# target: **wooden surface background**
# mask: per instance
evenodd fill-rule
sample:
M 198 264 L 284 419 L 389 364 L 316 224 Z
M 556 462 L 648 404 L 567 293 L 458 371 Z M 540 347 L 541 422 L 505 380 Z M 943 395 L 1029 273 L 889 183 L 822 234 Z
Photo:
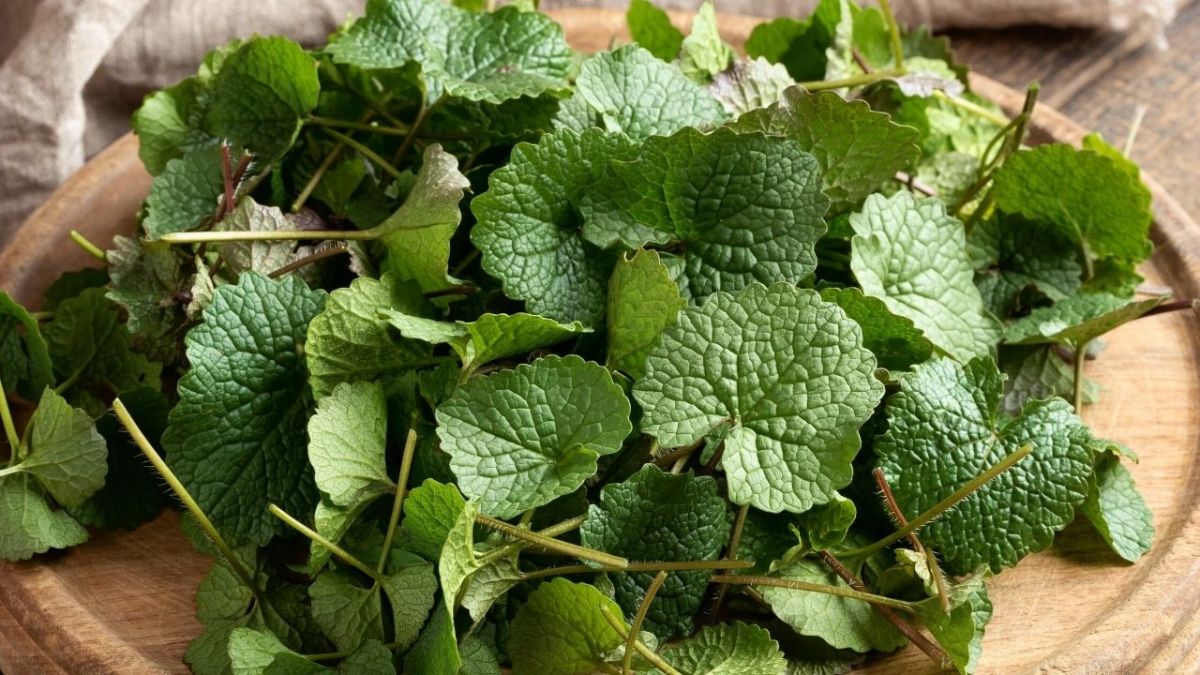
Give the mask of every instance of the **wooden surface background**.
M 1194 673 L 1200 663 L 1200 523 L 1197 509 L 1200 479 L 1200 357 L 1195 318 L 1177 313 L 1134 323 L 1114 333 L 1102 358 L 1088 368 L 1105 389 L 1102 401 L 1084 412 L 1097 433 L 1128 443 L 1142 453 L 1143 462 L 1132 470 L 1154 511 L 1158 535 L 1154 552 L 1136 566 L 1122 565 L 1086 527 L 1069 527 L 1049 552 L 1033 557 L 990 583 L 997 611 L 986 640 L 981 672 L 1106 673 Z M 197 627 L 190 607 L 195 585 L 208 564 L 184 542 L 172 513 L 132 533 L 101 533 L 85 546 L 22 564 L 0 564 L 0 669 L 9 675 L 53 673 L 152 673 L 181 671 L 180 654 Z M 1138 97 L 1173 103 L 1150 107 L 1134 156 L 1172 190 L 1189 212 L 1200 213 L 1200 191 L 1195 190 L 1197 130 L 1188 122 L 1200 99 L 1194 76 L 1200 44 L 1186 39 L 1188 28 L 1200 37 L 1200 10 L 1190 10 L 1172 32 L 1175 53 L 1129 52 L 1118 37 L 1030 31 L 957 35 L 963 55 L 974 67 L 1019 87 L 1036 78 L 1043 83 L 1044 99 L 1117 140 L 1122 138 Z M 132 213 L 147 183 L 135 160 L 133 139 L 126 138 L 100 157 L 35 217 L 38 227 L 21 232 L 19 248 L 0 253 L 0 286 L 26 299 L 63 269 L 86 259 L 62 237 L 66 228 L 77 227 L 104 245 L 114 231 L 130 227 Z M 1143 270 L 1152 281 L 1169 284 L 1186 297 L 1200 295 L 1200 228 L 1156 186 L 1156 256 Z M 619 16 L 582 13 L 567 22 L 577 46 L 598 48 L 621 23 Z M 911 649 L 867 666 L 872 672 L 920 673 L 933 671 L 925 657 Z M 1036 127 L 1043 136 L 1073 141 L 1081 129 L 1049 110 L 1041 110 Z M 981 81 L 980 89 L 1012 103 L 1018 96 Z

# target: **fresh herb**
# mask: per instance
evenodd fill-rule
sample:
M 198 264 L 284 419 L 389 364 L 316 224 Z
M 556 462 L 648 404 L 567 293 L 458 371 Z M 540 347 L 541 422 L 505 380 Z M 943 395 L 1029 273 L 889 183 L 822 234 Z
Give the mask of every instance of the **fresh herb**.
M 686 33 L 645 0 L 629 6 L 630 43 L 591 56 L 571 51 L 557 25 L 524 2 L 492 12 L 477 0 L 373 0 L 321 48 L 307 51 L 283 38 L 249 38 L 214 50 L 193 77 L 149 96 L 132 120 L 152 183 L 137 230 L 105 250 L 72 234 L 107 270 L 63 275 L 34 314 L 0 293 L 0 417 L 8 450 L 0 467 L 0 557 L 15 560 L 84 542 L 88 526 L 136 528 L 177 497 L 193 544 L 218 561 L 196 592 L 202 630 L 185 657 L 195 673 L 516 673 L 781 673 L 840 667 L 912 642 L 941 666 L 967 673 L 988 661 L 980 646 L 992 609 L 985 580 L 1050 545 L 1056 533 L 1080 518 L 1128 562 L 1149 551 L 1154 528 L 1117 444 L 1093 437 L 1078 412 L 1100 392 L 1082 373 L 1104 333 L 1142 316 L 1192 307 L 1188 301 L 1136 296 L 1137 267 L 1149 254 L 1149 194 L 1133 162 L 1095 135 L 1073 146 L 1023 146 L 1037 88 L 1013 119 L 975 94 L 944 40 L 898 28 L 887 1 L 870 8 L 824 0 L 807 20 L 777 19 L 755 29 L 742 59 L 721 38 L 714 8 L 705 4 Z

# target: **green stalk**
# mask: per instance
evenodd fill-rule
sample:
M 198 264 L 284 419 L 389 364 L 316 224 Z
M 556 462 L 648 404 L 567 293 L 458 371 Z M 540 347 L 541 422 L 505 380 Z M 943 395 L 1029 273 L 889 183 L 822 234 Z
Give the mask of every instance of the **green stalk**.
M 1088 345 L 1090 341 L 1085 341 L 1076 346 L 1074 352 L 1074 361 L 1073 402 L 1076 414 L 1081 414 L 1083 401 L 1084 377 L 1084 365 L 1086 361 L 1086 353 Z
M 318 116 L 311 116 L 306 119 L 308 123 L 324 128 L 345 129 L 396 136 L 405 136 L 410 133 L 410 129 L 406 127 L 388 126 L 383 126 L 362 122 L 357 122 L 346 120 L 341 120 Z
M 396 180 L 404 175 L 390 163 L 365 145 L 349 136 L 332 129 L 325 127 L 321 127 L 322 131 L 345 145 L 355 150 L 374 163 Z
M 879 0 L 879 6 L 883 13 L 885 21 L 889 34 L 890 42 L 896 69 L 900 70 L 904 70 L 903 56 L 903 52 L 899 27 L 894 14 L 891 8 L 889 0 Z
M 102 261 L 106 261 L 106 255 L 104 251 L 85 237 L 84 235 L 76 230 L 72 229 L 69 234 L 71 240 L 90 255 Z
M 377 583 L 381 583 L 381 575 L 351 554 L 299 521 L 276 505 L 272 503 L 269 508 L 270 513 L 305 536 L 329 550 L 332 554 L 369 577 Z
M 871 544 L 843 554 L 844 557 L 865 557 L 885 548 L 917 531 L 966 498 L 985 484 L 1014 465 L 1033 451 L 1031 445 L 1025 445 L 1002 459 L 956 491 L 891 534 Z
M 141 430 L 121 400 L 117 397 L 112 404 L 113 411 L 141 451 L 163 478 L 209 538 L 216 546 L 231 568 L 243 583 L 258 598 L 259 590 L 255 584 L 251 573 L 234 554 L 232 549 L 223 538 L 204 512 L 161 457 Z
M 808 91 L 817 91 L 862 86 L 886 79 L 897 77 L 903 75 L 905 71 L 898 69 L 887 69 L 841 79 L 804 82 L 798 84 Z
M 525 549 L 533 544 L 528 541 L 521 540 L 507 544 L 488 553 L 478 558 L 479 565 L 484 566 Z M 572 531 L 578 529 L 586 519 L 586 516 L 579 516 L 561 522 L 555 525 L 536 531 L 537 534 L 546 537 L 553 538 Z
M 667 575 L 666 571 L 659 571 L 653 579 L 646 591 L 632 622 L 626 642 L 626 647 L 622 663 L 622 675 L 632 675 L 632 664 L 633 654 L 636 648 L 634 644 L 653 600 L 666 579 Z
M 17 460 L 21 455 L 21 445 L 4 389 L 3 381 L 0 381 L 0 417 L 6 438 L 12 451 L 12 459 Z
M 83 370 L 81 369 L 74 373 L 65 380 L 53 388 L 53 391 L 57 394 L 62 394 L 76 384 L 79 380 L 82 374 Z
M 475 519 L 478 524 L 494 529 L 514 538 L 521 539 L 546 549 L 584 560 L 591 560 L 605 566 L 621 570 L 629 568 L 629 561 L 624 558 L 585 547 L 564 542 L 526 530 L 487 516 L 479 515 Z
M 731 559 L 736 559 L 740 544 L 740 540 L 748 514 L 749 504 L 741 506 L 737 513 L 726 553 L 726 558 Z M 713 615 L 718 616 L 728 591 L 728 585 L 721 584 L 718 591 L 718 595 L 713 607 Z M 728 568 L 724 572 L 728 573 Z
M 1001 127 L 1007 126 L 1011 121 L 1005 116 L 988 109 L 960 96 L 953 96 L 941 90 L 934 90 L 933 95 L 940 100 L 960 109 L 978 116 L 991 122 Z
M 709 570 L 720 571 L 750 568 L 754 565 L 753 561 L 720 559 L 716 560 L 692 561 L 666 561 L 632 562 L 625 568 L 583 565 L 570 565 L 546 568 L 529 572 L 520 576 L 523 581 L 554 576 L 606 572 L 628 572 L 699 571 Z
M 625 625 L 623 619 L 617 616 L 606 606 L 601 606 L 600 610 L 605 619 L 619 636 L 629 644 L 649 662 L 666 675 L 683 675 L 675 669 L 658 654 L 649 648 L 637 638 L 637 633 L 628 629 Z
M 1122 153 L 1128 158 L 1132 153 L 1137 135 L 1148 107 L 1144 104 L 1139 104 L 1135 110 L 1134 117 L 1132 121 L 1123 146 Z
M 23 466 L 20 464 L 14 464 L 0 470 L 0 478 L 3 478 L 9 475 L 12 475 L 23 471 Z
M 712 578 L 713 582 L 751 586 L 768 586 L 786 589 L 820 593 L 864 601 L 873 604 L 911 612 L 915 611 L 915 603 L 909 602 L 875 594 L 857 591 L 850 588 L 771 577 L 747 575 L 717 575 Z
M 410 428 L 407 435 L 396 485 L 396 491 L 380 558 L 376 568 L 377 575 L 382 575 L 386 564 L 400 517 L 412 464 L 417 439 L 416 428 Z

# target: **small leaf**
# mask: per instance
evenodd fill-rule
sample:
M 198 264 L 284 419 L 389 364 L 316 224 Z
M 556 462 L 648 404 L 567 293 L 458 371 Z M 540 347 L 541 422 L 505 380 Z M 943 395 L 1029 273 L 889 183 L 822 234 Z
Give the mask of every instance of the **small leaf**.
M 982 651 L 982 642 L 986 627 L 992 615 L 992 605 L 984 583 L 985 571 L 978 571 L 954 585 L 950 592 L 950 613 L 944 612 L 937 598 L 930 598 L 919 603 L 917 613 L 929 631 L 950 657 L 959 673 L 974 673 Z
M 682 32 L 673 25 L 667 13 L 648 0 L 631 0 L 626 13 L 626 21 L 632 40 L 661 60 L 667 62 L 673 61 L 679 52 L 684 39 Z
M 4 394 L 15 390 L 28 399 L 36 398 L 46 386 L 53 386 L 53 369 L 46 342 L 42 335 L 37 322 L 24 307 L 17 303 L 4 291 L 0 291 L 0 376 L 4 389 L 0 394 Z
M 679 54 L 679 68 L 688 77 L 699 82 L 707 82 L 714 76 L 726 70 L 735 55 L 733 49 L 721 39 L 717 25 L 717 18 L 711 2 L 704 2 L 694 16 L 690 34 L 683 40 Z
M 52 548 L 64 549 L 82 543 L 88 539 L 88 532 L 64 511 L 53 509 L 47 498 L 32 476 L 17 473 L 0 479 L 0 543 L 0 559 L 15 561 L 26 560 L 37 554 L 43 553 Z
M 687 304 L 658 251 L 639 250 L 632 257 L 625 255 L 619 258 L 609 282 L 608 293 L 608 350 L 607 363 L 609 367 L 624 371 L 637 380 L 645 374 L 645 358 L 662 332 L 675 323 L 678 313 Z
M 821 299 L 839 305 L 862 329 L 864 346 L 874 354 L 880 367 L 901 371 L 930 358 L 934 348 L 932 344 L 910 319 L 892 313 L 884 302 L 878 298 L 867 296 L 857 289 L 830 289 L 821 290 Z
M 782 100 L 787 89 L 795 85 L 786 68 L 778 64 L 773 64 L 761 58 L 736 60 L 731 68 L 714 75 L 707 89 L 724 107 L 727 113 L 736 116 L 761 108 L 766 108 Z
M 561 675 L 565 673 L 593 672 L 604 666 L 604 655 L 625 642 L 600 612 L 602 607 L 620 617 L 621 609 L 593 586 L 557 578 L 538 586 L 518 611 L 509 631 L 508 652 L 513 664 L 514 675 Z
M 1153 516 L 1128 471 L 1113 454 L 1103 453 L 1098 456 L 1093 475 L 1089 481 L 1088 494 L 1079 511 L 1090 521 L 1102 537 L 1120 557 L 1129 562 L 1135 562 L 1150 550 L 1155 531 Z
M 395 485 L 387 473 L 385 450 L 387 427 L 387 411 L 383 387 L 376 383 L 358 382 L 339 384 L 329 396 L 319 401 L 316 412 L 308 422 L 308 456 L 313 467 L 316 485 L 335 505 L 352 508 L 395 490 Z
M 672 666 L 689 675 L 780 675 L 787 670 L 787 662 L 769 631 L 757 625 L 740 622 L 734 622 L 704 627 L 695 635 L 680 642 L 668 645 L 662 651 L 663 656 Z
M 82 410 L 72 407 L 59 395 L 47 387 L 30 422 L 32 430 L 28 455 L 18 464 L 24 472 L 34 475 L 45 489 L 59 504 L 69 507 L 78 506 L 103 486 L 107 468 L 107 448 L 105 440 L 97 431 L 91 416 Z
M 1009 344 L 1027 344 L 1056 343 L 1078 347 L 1130 321 L 1135 320 L 1168 299 L 1164 296 L 1137 301 L 1133 301 L 1103 293 L 1089 294 L 1085 293 L 1066 298 L 1050 306 L 1035 309 L 1030 314 L 1015 321 L 1009 326 L 1004 339 Z

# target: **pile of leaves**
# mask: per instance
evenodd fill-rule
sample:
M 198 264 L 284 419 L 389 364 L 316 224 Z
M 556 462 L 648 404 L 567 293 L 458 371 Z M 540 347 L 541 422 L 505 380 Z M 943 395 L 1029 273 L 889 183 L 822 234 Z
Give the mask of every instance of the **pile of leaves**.
M 629 7 L 631 42 L 594 55 L 573 52 L 558 25 L 525 2 L 492 11 L 476 1 L 376 0 L 314 51 L 275 36 L 236 41 L 209 54 L 195 76 L 148 96 L 132 121 L 152 184 L 135 232 L 102 250 L 75 234 L 105 267 L 64 274 L 33 314 L 0 294 L 0 367 L 9 458 L 0 469 L 0 558 L 19 560 L 86 541 L 89 527 L 133 528 L 182 501 L 185 534 L 216 562 L 196 593 L 203 630 L 185 656 L 195 673 L 620 673 L 828 673 L 913 642 L 944 667 L 975 669 L 991 610 L 986 580 L 1052 543 L 1055 533 L 1081 517 L 1129 562 L 1148 551 L 1154 528 L 1125 466 L 1132 452 L 1092 434 L 1076 412 L 1100 393 L 1083 372 L 1109 329 L 1179 305 L 1139 293 L 1137 265 L 1149 256 L 1150 197 L 1134 163 L 1095 135 L 1080 147 L 1023 144 L 1037 89 L 1014 118 L 974 94 L 944 39 L 898 28 L 889 10 L 823 0 L 810 18 L 760 24 L 739 55 L 721 39 L 712 7 L 701 9 L 686 36 L 644 0 Z M 6 400 L 34 410 L 19 433 Z

